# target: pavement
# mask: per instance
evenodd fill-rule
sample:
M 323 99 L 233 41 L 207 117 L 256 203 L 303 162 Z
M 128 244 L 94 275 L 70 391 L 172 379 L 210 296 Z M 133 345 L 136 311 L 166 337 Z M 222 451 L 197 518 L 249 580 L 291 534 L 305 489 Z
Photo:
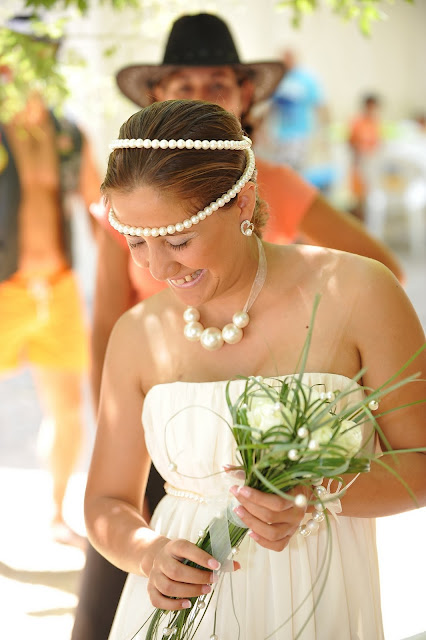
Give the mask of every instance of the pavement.
M 58 544 L 51 540 L 49 527 L 50 515 L 50 478 L 46 471 L 37 469 L 2 467 L 0 471 L 0 496 L 2 511 L 0 530 L 0 639 L 5 640 L 26 640 L 30 638 L 37 640 L 66 640 L 70 638 L 77 598 L 79 578 L 85 561 L 85 554 L 79 549 Z M 83 535 L 82 503 L 86 474 L 81 472 L 74 475 L 67 495 L 66 508 L 67 520 Z
M 37 454 L 37 433 L 41 418 L 41 413 L 28 370 L 23 370 L 13 378 L 0 383 L 0 640 L 69 640 L 77 601 L 78 586 L 85 558 L 83 551 L 55 543 L 50 539 L 49 526 L 51 512 L 50 493 L 50 479 Z M 426 568 L 425 534 L 426 530 L 426 508 L 377 520 L 378 546 L 382 588 L 382 601 L 386 640 L 426 640 L 425 578 Z M 94 431 L 94 424 L 86 381 L 86 397 L 84 410 L 87 435 L 85 449 L 77 472 L 72 478 L 65 501 L 65 513 L 68 521 L 78 532 L 84 535 L 83 496 Z M 426 328 L 426 257 L 414 258 L 407 253 L 407 248 L 398 245 L 403 234 L 396 233 L 395 243 L 407 271 L 406 291 Z M 85 262 L 82 283 L 87 286 L 92 274 L 88 274 Z M 90 306 L 91 290 L 85 292 Z

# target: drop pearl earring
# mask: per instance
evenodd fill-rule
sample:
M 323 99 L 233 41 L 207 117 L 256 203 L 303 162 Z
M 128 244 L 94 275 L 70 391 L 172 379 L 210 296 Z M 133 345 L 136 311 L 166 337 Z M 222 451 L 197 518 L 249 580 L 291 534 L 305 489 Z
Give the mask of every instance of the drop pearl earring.
M 254 229 L 254 225 L 253 224 L 250 220 L 246 219 L 240 224 L 241 233 L 246 236 L 249 237 L 253 234 Z

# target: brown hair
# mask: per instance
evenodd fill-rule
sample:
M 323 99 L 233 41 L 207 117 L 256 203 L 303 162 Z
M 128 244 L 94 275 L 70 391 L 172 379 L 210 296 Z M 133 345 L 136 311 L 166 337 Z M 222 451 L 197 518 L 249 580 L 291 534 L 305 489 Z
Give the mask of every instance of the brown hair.
M 130 192 L 145 185 L 158 189 L 163 194 L 177 196 L 188 202 L 195 212 L 221 196 L 232 187 L 241 176 L 246 166 L 247 157 L 245 151 L 214 150 L 144 149 L 115 149 L 110 155 L 106 175 L 100 190 L 107 198 L 110 191 Z M 241 139 L 243 134 L 239 120 L 232 114 L 216 104 L 190 100 L 170 100 L 155 103 L 135 113 L 120 127 L 119 139 L 169 139 L 234 140 Z M 257 197 L 253 220 L 256 234 L 260 236 L 268 216 L 266 204 Z

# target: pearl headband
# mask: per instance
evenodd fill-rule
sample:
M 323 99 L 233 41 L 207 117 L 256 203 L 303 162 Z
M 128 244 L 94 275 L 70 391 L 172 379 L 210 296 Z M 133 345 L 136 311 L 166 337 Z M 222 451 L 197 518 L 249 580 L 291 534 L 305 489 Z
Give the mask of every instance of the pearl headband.
M 112 141 L 109 146 L 111 152 L 117 149 L 137 148 L 154 149 L 176 149 L 221 150 L 245 150 L 251 148 L 252 142 L 247 136 L 243 136 L 243 140 L 194 140 L 190 139 L 186 140 L 181 139 L 177 140 L 140 139 L 117 139 Z
M 189 149 L 213 149 L 246 150 L 247 163 L 243 174 L 229 190 L 196 214 L 180 222 L 164 227 L 135 227 L 123 224 L 118 221 L 112 209 L 110 209 L 108 218 L 111 226 L 121 234 L 142 237 L 153 237 L 169 235 L 184 232 L 207 217 L 213 214 L 213 212 L 222 207 L 238 194 L 253 175 L 255 168 L 255 158 L 251 147 L 252 141 L 244 135 L 242 140 L 209 141 L 191 140 L 171 140 L 123 139 L 113 141 L 110 146 L 111 149 L 145 148 L 164 149 L 168 148 Z

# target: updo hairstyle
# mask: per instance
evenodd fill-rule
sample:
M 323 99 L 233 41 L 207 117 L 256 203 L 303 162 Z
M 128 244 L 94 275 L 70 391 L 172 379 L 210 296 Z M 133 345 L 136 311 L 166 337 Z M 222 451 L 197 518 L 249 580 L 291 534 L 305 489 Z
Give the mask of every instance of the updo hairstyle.
M 158 149 L 130 148 L 114 150 L 110 155 L 106 174 L 101 190 L 106 198 L 114 191 L 129 193 L 143 186 L 153 187 L 163 195 L 177 197 L 187 202 L 195 214 L 230 189 L 241 176 L 246 166 L 247 156 L 245 150 Z M 243 132 L 239 121 L 235 116 L 218 105 L 200 101 L 171 100 L 155 103 L 135 113 L 120 127 L 119 139 L 147 139 L 238 140 L 242 139 Z M 267 205 L 256 196 L 256 205 L 252 220 L 256 234 L 260 236 L 268 218 Z M 234 198 L 221 209 L 232 206 Z M 255 174 L 250 180 L 255 182 Z

